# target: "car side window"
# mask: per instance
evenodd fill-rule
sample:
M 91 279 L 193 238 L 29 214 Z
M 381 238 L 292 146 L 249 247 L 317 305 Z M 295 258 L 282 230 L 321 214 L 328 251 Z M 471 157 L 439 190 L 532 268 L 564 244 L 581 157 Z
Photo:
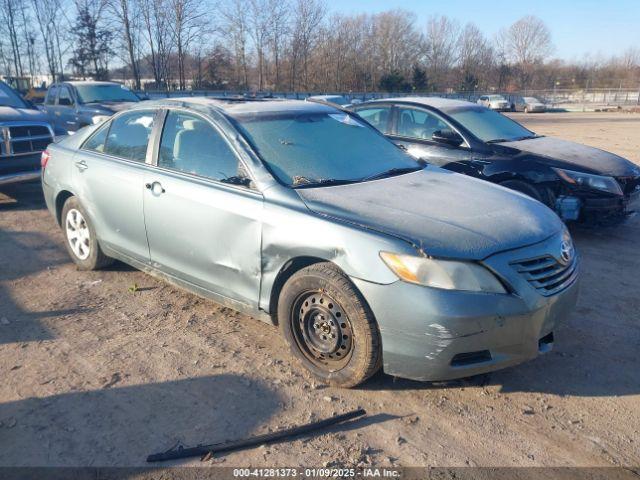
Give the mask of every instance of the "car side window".
M 386 134 L 390 132 L 388 127 L 391 107 L 387 106 L 383 106 L 381 107 L 372 107 L 359 109 L 355 110 L 357 114 L 381 132 Z
M 59 92 L 57 104 L 63 106 L 70 106 L 73 104 L 73 100 L 70 92 L 68 88 L 68 87 L 63 86 L 59 88 Z
M 100 153 L 103 153 L 106 142 L 107 136 L 109 129 L 110 125 L 108 121 L 106 124 L 101 126 L 84 144 L 81 149 L 93 151 Z
M 431 140 L 432 136 L 436 131 L 443 130 L 450 130 L 451 128 L 444 122 L 434 114 L 425 110 L 412 108 L 400 108 L 398 110 L 398 116 L 397 135 L 405 137 L 427 140 Z
M 178 111 L 170 111 L 167 116 L 161 139 L 158 162 L 158 166 L 230 183 L 243 184 L 238 179 L 247 177 L 239 163 L 238 158 L 220 132 L 204 119 L 196 115 Z
M 56 96 L 58 91 L 58 87 L 56 86 L 51 86 L 48 91 L 47 94 L 45 104 L 48 105 L 54 105 L 56 100 Z
M 155 111 L 133 111 L 121 115 L 111 121 L 104 147 L 104 153 L 126 159 L 141 162 L 145 161 L 148 142 L 154 123 Z

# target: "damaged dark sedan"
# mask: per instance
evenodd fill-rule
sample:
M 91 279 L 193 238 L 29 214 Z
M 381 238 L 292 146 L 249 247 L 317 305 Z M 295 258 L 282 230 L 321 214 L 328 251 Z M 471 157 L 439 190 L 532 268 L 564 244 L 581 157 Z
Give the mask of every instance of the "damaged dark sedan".
M 441 167 L 495 183 L 523 193 L 540 201 L 555 211 L 563 220 L 587 223 L 616 223 L 640 209 L 640 168 L 622 157 L 599 149 L 555 138 L 538 135 L 506 116 L 479 105 L 463 101 L 431 97 L 408 97 L 371 101 L 353 108 L 357 113 L 416 158 Z
M 432 166 L 422 167 L 359 117 L 327 105 L 301 101 L 239 101 L 190 98 L 151 102 L 121 113 L 49 147 L 43 156 L 43 189 L 47 205 L 63 232 L 68 253 L 80 269 L 98 269 L 117 259 L 262 320 L 277 323 L 294 356 L 320 380 L 347 387 L 361 383 L 381 368 L 393 375 L 422 380 L 442 380 L 473 375 L 519 364 L 551 349 L 557 325 L 573 311 L 578 291 L 579 260 L 566 227 L 552 211 L 523 194 Z

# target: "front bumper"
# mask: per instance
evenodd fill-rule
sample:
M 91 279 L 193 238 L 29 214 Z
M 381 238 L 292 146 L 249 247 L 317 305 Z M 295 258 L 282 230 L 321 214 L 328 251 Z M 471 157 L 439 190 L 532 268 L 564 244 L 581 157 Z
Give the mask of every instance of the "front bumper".
M 623 196 L 599 197 L 572 197 L 578 199 L 580 203 L 579 220 L 583 223 L 590 224 L 611 221 L 622 220 L 629 216 L 640 211 L 640 191 L 637 191 L 632 194 Z M 562 219 L 562 214 L 558 212 Z
M 485 265 L 497 272 L 514 289 L 512 294 L 491 294 L 442 290 L 414 285 L 399 281 L 389 285 L 376 284 L 357 279 L 352 279 L 368 301 L 377 320 L 382 338 L 384 371 L 392 375 L 422 381 L 441 381 L 480 374 L 519 364 L 551 349 L 553 342 L 553 332 L 560 322 L 569 316 L 577 301 L 579 286 L 576 280 L 562 291 L 552 296 L 543 296 L 509 264 L 516 259 L 531 258 L 542 252 L 548 252 L 551 239 L 534 246 L 494 255 L 485 260 Z

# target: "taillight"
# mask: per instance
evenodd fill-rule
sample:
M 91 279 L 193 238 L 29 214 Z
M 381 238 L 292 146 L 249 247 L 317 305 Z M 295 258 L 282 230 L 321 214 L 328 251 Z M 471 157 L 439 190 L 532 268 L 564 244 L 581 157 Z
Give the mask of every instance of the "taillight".
M 50 152 L 49 154 L 48 150 L 44 150 L 41 155 L 41 168 L 44 170 L 50 158 Z

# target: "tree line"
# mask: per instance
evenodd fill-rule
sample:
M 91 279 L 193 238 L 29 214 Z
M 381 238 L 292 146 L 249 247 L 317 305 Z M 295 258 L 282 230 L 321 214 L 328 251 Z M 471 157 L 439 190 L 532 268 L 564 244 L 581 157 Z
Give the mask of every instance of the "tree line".
M 630 47 L 623 55 L 569 62 L 553 57 L 554 49 L 551 31 L 538 17 L 528 15 L 507 26 L 491 39 L 474 23 L 463 25 L 447 16 L 430 16 L 426 22 L 418 22 L 414 13 L 403 10 L 348 15 L 331 13 L 322 0 L 0 0 L 0 74 L 19 77 L 46 74 L 58 80 L 66 77 L 127 80 L 137 89 L 215 89 L 277 91 L 406 91 L 472 91 L 599 87 L 636 88 L 640 86 L 640 49 Z

